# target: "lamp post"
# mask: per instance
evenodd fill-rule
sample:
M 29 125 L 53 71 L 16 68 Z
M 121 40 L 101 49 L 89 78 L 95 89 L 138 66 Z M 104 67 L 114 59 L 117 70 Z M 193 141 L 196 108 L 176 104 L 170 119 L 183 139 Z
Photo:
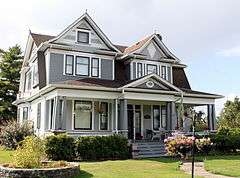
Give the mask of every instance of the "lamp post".
M 192 126 L 193 132 L 193 138 L 192 153 L 192 178 L 194 178 L 194 169 L 195 155 L 195 113 L 194 111 L 192 115 L 193 119 L 193 128 Z

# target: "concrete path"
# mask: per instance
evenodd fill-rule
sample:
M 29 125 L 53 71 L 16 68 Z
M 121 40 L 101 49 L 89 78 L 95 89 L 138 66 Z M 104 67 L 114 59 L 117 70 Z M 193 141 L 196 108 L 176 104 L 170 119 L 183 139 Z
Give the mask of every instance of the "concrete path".
M 195 165 L 195 170 L 194 168 L 195 174 L 195 175 L 200 176 L 202 176 L 206 178 L 231 178 L 233 177 L 220 175 L 213 174 L 209 172 L 207 172 L 204 168 L 204 163 L 202 162 L 196 162 Z M 191 174 L 192 163 L 188 162 L 187 163 L 183 163 L 182 167 L 181 165 L 181 170 L 182 170 L 187 173 L 190 174 Z

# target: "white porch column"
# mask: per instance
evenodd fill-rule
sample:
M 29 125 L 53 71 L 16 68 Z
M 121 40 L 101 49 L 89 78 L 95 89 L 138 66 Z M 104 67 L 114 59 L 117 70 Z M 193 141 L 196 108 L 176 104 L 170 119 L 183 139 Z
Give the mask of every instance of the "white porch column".
M 128 126 L 128 122 L 127 107 L 127 100 L 125 99 L 120 99 L 120 114 L 119 123 L 119 127 L 122 132 L 124 132 L 124 135 L 127 136 Z
M 115 99 L 115 133 L 118 134 L 118 99 Z
M 177 123 L 178 125 L 177 121 L 178 123 L 177 119 L 176 104 L 175 102 L 171 102 L 171 130 L 175 130 L 177 127 Z

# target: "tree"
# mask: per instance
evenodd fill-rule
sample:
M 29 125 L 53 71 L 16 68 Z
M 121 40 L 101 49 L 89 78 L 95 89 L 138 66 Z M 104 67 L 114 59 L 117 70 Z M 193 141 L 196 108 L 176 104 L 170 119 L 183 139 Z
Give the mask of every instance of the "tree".
M 12 105 L 12 102 L 16 100 L 16 96 L 18 92 L 20 76 L 20 73 L 23 56 L 22 55 L 21 49 L 19 45 L 14 45 L 16 46 L 11 47 L 6 51 L 0 50 L 1 55 L 0 66 L 0 123 L 7 120 L 16 118 L 17 108 L 16 106 Z
M 222 127 L 239 128 L 240 126 L 240 101 L 238 97 L 235 97 L 233 101 L 228 101 L 224 104 L 224 108 L 221 113 L 219 119 L 219 126 Z

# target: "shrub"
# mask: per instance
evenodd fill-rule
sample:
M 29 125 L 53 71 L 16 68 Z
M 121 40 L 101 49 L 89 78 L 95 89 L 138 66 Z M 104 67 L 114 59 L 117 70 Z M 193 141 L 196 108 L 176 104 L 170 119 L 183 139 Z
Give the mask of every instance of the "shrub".
M 196 146 L 198 150 L 200 153 L 205 153 L 203 154 L 209 155 L 207 154 L 211 151 L 213 144 L 214 143 L 212 143 L 210 138 L 199 138 L 201 139 L 196 139 Z
M 79 137 L 76 142 L 77 154 L 81 159 L 86 160 L 97 160 L 116 159 L 125 159 L 129 157 L 129 150 L 128 143 L 127 139 L 121 136 L 117 135 L 114 135 L 110 136 L 101 136 Z
M 46 153 L 48 157 L 49 158 L 53 160 L 63 160 L 72 161 L 75 157 L 75 141 L 73 137 L 68 136 L 65 134 L 61 134 L 57 135 L 53 135 L 46 138 Z
M 0 127 L 0 139 L 1 144 L 7 148 L 14 149 L 16 149 L 19 142 L 23 140 L 27 136 L 33 135 L 33 129 L 32 124 L 28 123 L 30 122 L 25 122 L 21 124 L 16 122 L 17 121 L 9 121 L 4 125 Z
M 43 141 L 39 138 L 34 136 L 29 136 L 25 138 L 18 147 L 13 156 L 14 160 L 14 164 L 18 167 L 23 168 L 39 168 L 41 165 L 41 163 L 44 158 L 45 154 L 44 149 L 44 145 Z
M 164 141 L 166 148 L 168 154 L 174 156 L 180 155 L 181 157 L 185 159 L 187 154 L 188 153 L 190 152 L 192 147 L 194 137 L 189 137 L 179 134 L 177 134 L 175 135 L 164 140 Z
M 240 149 L 240 128 L 233 128 L 221 127 L 216 134 L 211 136 L 213 143 L 215 144 L 216 150 L 223 152 L 236 151 L 238 149 Z

